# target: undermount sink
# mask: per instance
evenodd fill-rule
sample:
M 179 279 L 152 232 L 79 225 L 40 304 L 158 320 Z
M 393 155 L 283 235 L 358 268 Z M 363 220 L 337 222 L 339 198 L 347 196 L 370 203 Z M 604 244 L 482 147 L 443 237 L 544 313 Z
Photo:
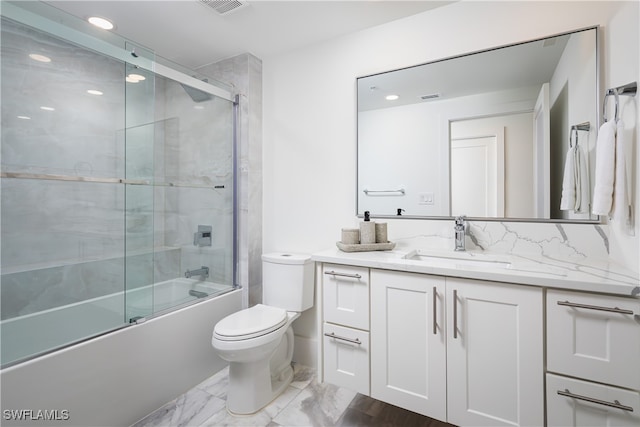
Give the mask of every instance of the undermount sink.
M 451 254 L 435 253 L 418 250 L 414 250 L 403 256 L 403 259 L 417 261 L 436 266 L 451 266 L 460 268 L 467 267 L 481 267 L 497 269 L 505 269 L 510 267 L 511 263 L 507 261 L 501 260 L 487 255 L 469 252 L 452 252 Z

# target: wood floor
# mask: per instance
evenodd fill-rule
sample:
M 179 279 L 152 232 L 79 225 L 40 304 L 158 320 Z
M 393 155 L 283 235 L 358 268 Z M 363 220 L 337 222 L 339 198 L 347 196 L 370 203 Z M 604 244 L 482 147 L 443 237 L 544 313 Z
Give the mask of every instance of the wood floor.
M 338 421 L 337 427 L 455 427 L 450 424 L 445 423 L 438 420 L 426 417 L 415 413 L 368 397 L 358 393 L 351 402 Z

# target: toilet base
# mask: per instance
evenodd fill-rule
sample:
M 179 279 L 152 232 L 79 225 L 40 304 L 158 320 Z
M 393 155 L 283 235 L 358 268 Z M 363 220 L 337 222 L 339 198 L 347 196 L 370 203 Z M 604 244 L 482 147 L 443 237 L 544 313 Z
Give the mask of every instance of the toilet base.
M 291 359 L 292 351 L 287 351 L 287 356 L 278 371 L 272 372 L 270 358 L 247 363 L 230 362 L 229 369 L 229 386 L 227 394 L 227 411 L 233 415 L 249 415 L 259 411 L 280 395 L 293 380 L 293 369 L 291 365 Z M 290 326 L 279 344 L 293 347 L 293 332 Z
M 240 398 L 245 400 L 244 404 L 240 405 L 234 404 L 235 399 L 227 396 L 227 402 L 226 409 L 229 414 L 236 417 L 248 417 L 255 414 L 275 400 L 291 383 L 293 379 L 293 369 L 290 367 L 285 374 L 283 380 L 273 383 L 271 396 L 269 400 L 263 401 L 254 399 L 250 399 L 253 403 L 252 405 L 247 399 L 249 396 L 245 393 L 241 394 Z M 232 393 L 230 389 L 228 393 Z

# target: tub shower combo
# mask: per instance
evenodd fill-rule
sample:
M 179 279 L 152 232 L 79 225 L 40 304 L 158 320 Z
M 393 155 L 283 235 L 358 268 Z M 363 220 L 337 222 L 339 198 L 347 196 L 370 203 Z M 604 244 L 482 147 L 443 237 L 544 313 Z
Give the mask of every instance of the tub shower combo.
M 98 37 L 67 16 L 59 19 L 54 8 L 34 10 L 33 6 L 7 3 L 2 7 L 1 62 L 2 130 L 1 161 L 1 361 L 4 369 L 107 333 L 137 326 L 142 322 L 232 292 L 235 288 L 234 153 L 235 100 L 229 87 L 156 58 L 153 52 L 110 34 L 109 39 Z M 214 323 L 204 326 L 210 335 Z

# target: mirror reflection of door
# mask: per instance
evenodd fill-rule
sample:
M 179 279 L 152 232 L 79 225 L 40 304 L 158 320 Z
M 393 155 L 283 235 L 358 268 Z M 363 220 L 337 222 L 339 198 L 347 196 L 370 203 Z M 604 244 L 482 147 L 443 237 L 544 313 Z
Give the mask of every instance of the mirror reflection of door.
M 534 163 L 534 187 L 533 198 L 535 205 L 535 218 L 550 218 L 551 206 L 550 197 L 550 113 L 549 84 L 545 82 L 542 86 L 536 102 L 533 115 L 534 143 L 534 149 L 533 153 Z
M 451 210 L 452 216 L 463 215 L 474 217 L 504 217 L 504 130 L 500 128 L 490 135 L 476 135 L 463 138 L 451 138 Z

